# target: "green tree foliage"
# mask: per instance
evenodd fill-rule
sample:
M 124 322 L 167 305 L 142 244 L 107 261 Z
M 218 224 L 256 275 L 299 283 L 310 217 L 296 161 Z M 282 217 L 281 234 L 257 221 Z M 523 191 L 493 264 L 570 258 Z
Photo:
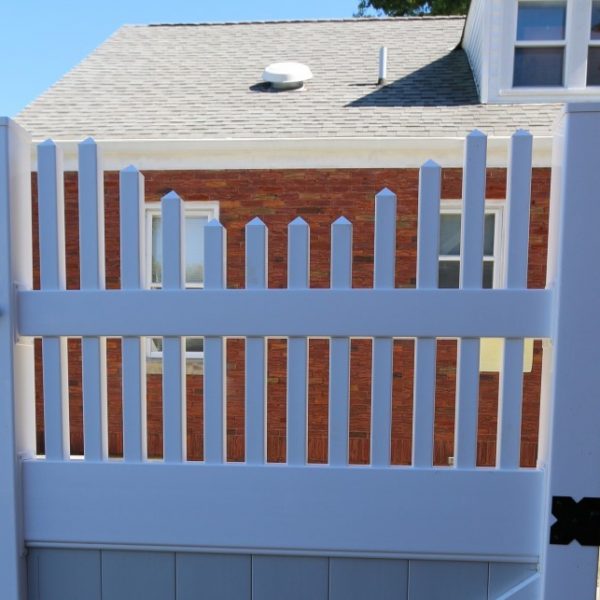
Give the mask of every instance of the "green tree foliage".
M 356 16 L 360 17 L 367 15 L 369 9 L 374 10 L 378 14 L 383 14 L 391 16 L 453 15 L 466 14 L 468 10 L 470 0 L 431 0 L 427 1 L 419 0 L 360 0 Z

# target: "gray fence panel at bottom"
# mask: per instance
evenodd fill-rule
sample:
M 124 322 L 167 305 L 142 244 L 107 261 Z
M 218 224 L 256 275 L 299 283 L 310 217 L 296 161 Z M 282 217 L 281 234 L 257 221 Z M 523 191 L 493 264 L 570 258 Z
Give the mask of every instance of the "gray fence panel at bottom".
M 531 564 L 355 558 L 220 554 L 210 553 L 33 548 L 29 550 L 28 563 L 29 600 L 129 600 L 139 598 L 146 600 L 305 600 L 430 600 L 456 598 L 463 600 L 493 600 L 536 573 L 536 565 Z

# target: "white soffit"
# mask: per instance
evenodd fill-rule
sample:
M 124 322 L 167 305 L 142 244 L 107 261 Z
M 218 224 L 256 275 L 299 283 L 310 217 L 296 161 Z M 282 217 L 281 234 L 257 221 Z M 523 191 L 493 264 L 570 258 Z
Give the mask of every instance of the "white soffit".
M 333 138 L 163 140 L 97 140 L 102 152 L 104 170 L 119 170 L 131 164 L 142 170 L 192 170 L 350 168 L 417 168 L 431 158 L 446 168 L 463 167 L 464 138 L 340 138 Z M 488 167 L 506 167 L 508 163 L 509 136 L 488 137 Z M 533 166 L 538 167 L 551 167 L 552 136 L 534 137 L 533 152 Z M 64 151 L 64 170 L 77 170 L 77 140 L 56 141 Z M 35 143 L 32 148 L 33 168 L 37 169 Z

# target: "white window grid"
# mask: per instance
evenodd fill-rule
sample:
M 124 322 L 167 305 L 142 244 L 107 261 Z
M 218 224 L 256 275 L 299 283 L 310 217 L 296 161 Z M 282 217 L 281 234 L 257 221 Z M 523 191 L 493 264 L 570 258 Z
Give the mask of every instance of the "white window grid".
M 483 257 L 484 262 L 493 262 L 493 288 L 501 287 L 503 266 L 502 261 L 503 234 L 504 236 L 503 225 L 504 201 L 500 200 L 487 200 L 485 204 L 485 215 L 494 214 L 494 236 L 493 255 Z M 462 202 L 459 200 L 442 200 L 440 210 L 440 215 L 462 215 Z M 453 261 L 460 262 L 460 255 L 452 255 L 438 254 L 438 261 Z
M 145 264 L 146 284 L 149 289 L 160 289 L 163 285 L 152 282 L 152 219 L 161 215 L 160 202 L 155 202 L 145 204 L 146 249 Z M 216 201 L 184 201 L 184 217 L 205 217 L 208 221 L 219 218 L 219 203 Z M 148 336 L 146 352 L 148 358 L 162 358 L 163 354 L 162 351 L 156 350 L 152 342 L 153 338 Z M 186 358 L 195 359 L 200 359 L 204 356 L 203 352 L 191 352 L 186 351 Z M 203 289 L 204 283 L 188 283 L 185 288 L 196 289 Z
M 567 36 L 569 21 L 569 16 L 567 8 L 567 1 L 565 0 L 555 2 L 547 0 L 525 0 L 519 1 L 519 5 L 524 3 L 531 4 L 537 2 L 541 3 L 564 4 L 566 13 L 565 30 L 564 36 L 562 40 L 517 40 L 517 29 L 515 28 L 514 48 L 563 48 L 563 71 L 561 75 L 562 82 L 562 86 L 556 86 L 562 89 L 565 86 L 566 76 L 565 72 L 567 63 L 566 58 Z M 513 70 L 515 57 L 513 57 Z M 546 88 L 555 86 L 544 86 Z M 518 12 L 516 22 L 518 22 Z
M 518 8 L 521 1 L 545 3 L 553 0 L 503 0 L 502 50 L 498 64 L 498 84 L 500 97 L 511 98 L 530 98 L 532 102 L 563 101 L 567 98 L 597 96 L 598 86 L 587 86 L 587 71 L 588 55 L 590 46 L 600 46 L 600 40 L 591 40 L 591 20 L 593 0 L 566 0 L 566 16 L 564 41 L 554 40 L 547 42 L 548 46 L 557 47 L 564 43 L 565 53 L 563 64 L 563 86 L 528 87 L 524 86 L 513 87 L 515 48 L 523 46 L 544 47 L 545 41 L 517 41 Z

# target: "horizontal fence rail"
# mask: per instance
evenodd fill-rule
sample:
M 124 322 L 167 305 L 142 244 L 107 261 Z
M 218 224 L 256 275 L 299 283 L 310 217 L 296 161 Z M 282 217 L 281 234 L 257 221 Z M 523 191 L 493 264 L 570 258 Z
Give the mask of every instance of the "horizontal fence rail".
M 245 228 L 245 289 L 226 288 L 226 230 L 216 219 L 204 226 L 205 275 L 203 289 L 185 289 L 185 251 L 184 201 L 172 191 L 161 200 L 162 289 L 144 289 L 144 178 L 133 166 L 121 171 L 120 179 L 121 290 L 104 290 L 103 198 L 101 156 L 91 138 L 80 144 L 80 202 L 81 290 L 65 290 L 64 276 L 63 184 L 60 151 L 51 141 L 39 145 L 41 290 L 18 292 L 18 327 L 21 335 L 43 337 L 46 459 L 67 460 L 68 416 L 64 346 L 66 337 L 83 338 L 84 459 L 95 462 L 106 462 L 106 337 L 122 337 L 124 462 L 147 460 L 144 338 L 162 336 L 163 460 L 168 463 L 186 462 L 186 336 L 204 338 L 204 462 L 215 466 L 227 462 L 226 338 L 245 338 L 245 463 L 258 466 L 267 463 L 266 429 L 267 407 L 267 339 L 287 338 L 286 417 L 286 451 L 288 466 L 307 465 L 309 338 L 329 338 L 329 466 L 349 465 L 350 338 L 372 339 L 370 439 L 370 465 L 382 468 L 391 466 L 392 405 L 394 338 L 415 338 L 412 467 L 433 468 L 436 347 L 438 338 L 458 338 L 456 402 L 455 469 L 476 467 L 480 338 L 506 338 L 499 416 L 498 466 L 506 469 L 518 467 L 524 338 L 550 337 L 551 291 L 526 289 L 526 257 L 531 171 L 531 135 L 517 131 L 512 141 L 504 289 L 482 289 L 485 200 L 486 136 L 475 131 L 466 138 L 459 289 L 438 289 L 441 167 L 429 160 L 420 171 L 416 289 L 395 288 L 398 199 L 388 188 L 375 195 L 373 288 L 352 290 L 352 223 L 342 216 L 331 225 L 331 289 L 310 289 L 310 226 L 299 216 L 288 227 L 288 288 L 268 289 L 268 231 L 264 222 L 255 217 Z

